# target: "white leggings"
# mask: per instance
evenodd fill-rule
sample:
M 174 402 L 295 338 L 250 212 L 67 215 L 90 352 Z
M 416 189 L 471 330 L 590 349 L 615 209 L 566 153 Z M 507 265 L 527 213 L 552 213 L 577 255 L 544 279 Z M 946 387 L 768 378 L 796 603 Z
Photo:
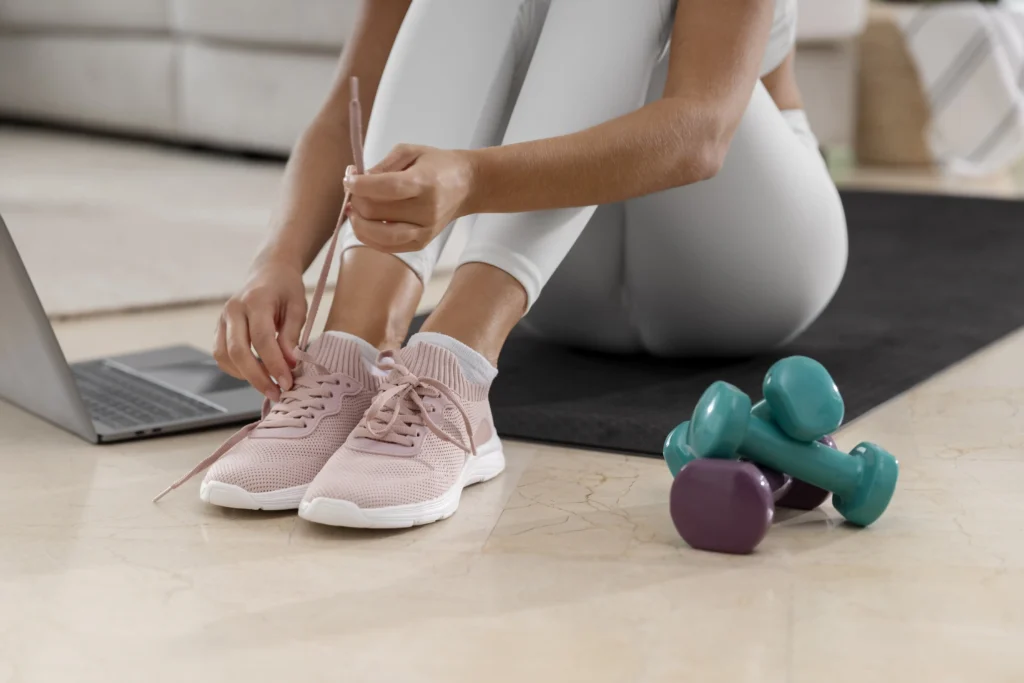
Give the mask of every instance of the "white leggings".
M 524 286 L 531 310 L 524 323 L 534 332 L 561 343 L 615 352 L 649 352 L 657 355 L 744 354 L 771 349 L 795 337 L 820 315 L 841 281 L 847 259 L 846 217 L 802 111 L 780 112 L 762 84 L 758 83 L 722 168 L 714 179 L 618 204 L 516 214 L 484 214 L 463 219 L 472 223 L 460 263 L 485 262 L 508 272 Z M 419 0 L 412 4 L 388 62 L 368 126 L 365 150 L 368 167 L 380 161 L 394 145 L 402 142 L 448 148 L 474 148 L 569 134 L 624 114 L 661 95 L 667 70 L 666 50 L 675 0 L 560 0 L 549 4 L 542 0 Z M 423 280 L 428 280 L 452 226 L 420 252 L 399 255 Z M 343 249 L 360 245 L 349 229 L 345 230 Z

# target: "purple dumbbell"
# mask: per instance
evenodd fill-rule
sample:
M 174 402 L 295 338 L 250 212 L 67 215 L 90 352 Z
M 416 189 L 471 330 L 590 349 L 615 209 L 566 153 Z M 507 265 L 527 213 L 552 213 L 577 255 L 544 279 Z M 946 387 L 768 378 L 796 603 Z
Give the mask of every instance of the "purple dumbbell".
M 712 459 L 698 459 L 686 464 L 676 476 L 670 491 L 670 513 L 677 531 L 690 546 L 701 550 L 737 554 L 749 554 L 758 546 L 765 536 L 773 520 L 776 501 L 788 495 L 794 481 L 789 476 L 770 469 L 760 469 L 752 463 L 732 460 Z

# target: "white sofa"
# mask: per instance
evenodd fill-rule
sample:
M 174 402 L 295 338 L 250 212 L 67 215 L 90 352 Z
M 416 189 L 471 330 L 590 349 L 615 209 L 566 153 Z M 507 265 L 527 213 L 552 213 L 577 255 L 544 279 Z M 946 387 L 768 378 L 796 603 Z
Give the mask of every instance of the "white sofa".
M 332 77 L 338 55 L 354 19 L 357 2 L 351 0 L 0 0 L 0 117 L 44 121 L 247 151 L 285 155 L 321 100 Z M 867 0 L 801 0 L 799 75 L 814 128 L 825 145 L 850 144 L 854 128 L 855 38 L 863 26 Z

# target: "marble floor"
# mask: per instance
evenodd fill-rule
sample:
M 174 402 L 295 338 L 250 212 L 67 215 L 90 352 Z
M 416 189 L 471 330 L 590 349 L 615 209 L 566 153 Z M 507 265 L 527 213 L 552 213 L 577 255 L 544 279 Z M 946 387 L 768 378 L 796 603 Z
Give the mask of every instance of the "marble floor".
M 1016 334 L 842 429 L 838 442 L 848 448 L 864 438 L 881 442 L 901 458 L 902 482 L 888 514 L 868 531 L 846 528 L 831 507 L 784 518 L 752 557 L 730 557 L 692 551 L 675 534 L 665 504 L 671 477 L 660 460 L 509 442 L 509 469 L 501 478 L 468 490 L 456 517 L 433 526 L 391 534 L 317 528 L 289 514 L 254 514 L 207 507 L 198 500 L 196 480 L 156 506 L 150 496 L 218 445 L 225 431 L 95 447 L 2 403 L 0 410 L 0 681 L 353 681 L 766 682 L 956 681 L 1017 682 L 1024 680 L 1024 497 L 1024 411 L 1024 334 Z M 175 342 L 206 345 L 216 309 L 210 306 L 61 322 L 57 334 L 71 359 Z
M 196 480 L 154 506 L 151 496 L 211 451 L 229 432 L 219 431 L 104 447 L 96 447 L 0 402 L 0 683 L 229 681 L 474 682 L 702 683 L 937 682 L 1020 683 L 1024 676 L 1024 496 L 1024 333 L 1017 333 L 846 426 L 837 437 L 843 447 L 876 440 L 901 458 L 902 480 L 889 512 L 870 530 L 849 529 L 829 505 L 816 512 L 783 515 L 757 553 L 746 558 L 708 554 L 687 549 L 670 524 L 666 500 L 671 477 L 660 460 L 508 442 L 509 470 L 497 480 L 468 490 L 455 517 L 428 527 L 390 534 L 320 528 L 283 513 L 259 514 L 216 509 L 198 501 Z M 77 359 L 180 342 L 207 347 L 218 308 L 203 305 L 57 322 L 57 333 L 69 358 Z M 887 184 L 866 173 L 859 182 Z M 1012 195 L 1013 183 L 991 190 Z

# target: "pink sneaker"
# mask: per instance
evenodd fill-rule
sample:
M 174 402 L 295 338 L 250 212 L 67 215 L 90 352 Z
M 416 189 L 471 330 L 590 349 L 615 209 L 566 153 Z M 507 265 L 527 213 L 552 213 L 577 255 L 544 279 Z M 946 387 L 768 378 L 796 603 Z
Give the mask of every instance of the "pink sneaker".
M 494 429 L 487 396 L 489 386 L 467 381 L 453 352 L 433 344 L 421 342 L 396 353 L 381 353 L 377 366 L 390 372 L 364 418 L 309 486 L 299 508 L 299 515 L 307 520 L 328 525 L 363 528 L 399 528 L 430 523 L 451 516 L 457 510 L 463 487 L 493 478 L 504 470 L 505 462 L 501 443 Z
M 293 387 L 281 395 L 281 400 L 272 406 L 265 400 L 261 419 L 243 428 L 188 473 L 154 498 L 154 503 L 211 465 L 200 489 L 200 497 L 205 502 L 231 508 L 274 510 L 296 509 L 310 483 L 335 451 L 342 446 L 369 406 L 380 384 L 380 379 L 374 376 L 371 364 L 362 358 L 358 344 L 345 336 L 328 331 L 305 350 L 323 293 L 345 215 L 343 210 L 332 236 L 295 355 L 300 362 Z M 347 192 L 342 206 L 347 206 L 349 196 Z
M 200 498 L 207 503 L 231 508 L 273 510 L 297 509 L 310 483 L 336 450 L 342 446 L 371 403 L 380 383 L 363 357 L 357 344 L 342 336 L 328 332 L 311 344 L 308 353 L 299 352 L 301 361 L 292 390 L 282 392 L 281 400 L 270 407 L 265 405 L 262 419 L 236 433 L 215 452 L 160 496 L 179 486 L 204 468 L 211 467 L 200 487 Z

